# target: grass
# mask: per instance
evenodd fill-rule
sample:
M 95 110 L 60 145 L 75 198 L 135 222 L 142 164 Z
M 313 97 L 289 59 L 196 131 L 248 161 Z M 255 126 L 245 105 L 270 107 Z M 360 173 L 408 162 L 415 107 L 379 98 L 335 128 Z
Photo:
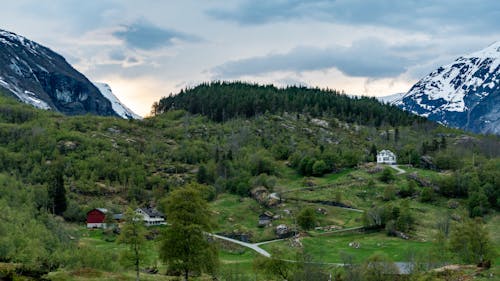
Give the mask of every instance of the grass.
M 380 252 L 384 252 L 392 261 L 406 261 L 408 253 L 425 253 L 431 250 L 433 244 L 429 242 L 421 242 L 410 240 L 405 240 L 393 237 L 389 237 L 383 233 L 373 233 L 371 234 L 356 234 L 329 236 L 306 237 L 302 239 L 303 248 L 302 251 L 312 256 L 314 261 L 328 263 L 343 263 L 343 255 L 352 255 L 355 262 L 362 262 L 375 253 Z M 286 253 L 290 257 L 290 248 L 287 242 L 278 242 L 274 244 L 263 245 L 262 248 L 271 251 L 275 247 Z M 352 242 L 356 242 L 360 244 L 360 248 L 356 249 L 348 245 Z

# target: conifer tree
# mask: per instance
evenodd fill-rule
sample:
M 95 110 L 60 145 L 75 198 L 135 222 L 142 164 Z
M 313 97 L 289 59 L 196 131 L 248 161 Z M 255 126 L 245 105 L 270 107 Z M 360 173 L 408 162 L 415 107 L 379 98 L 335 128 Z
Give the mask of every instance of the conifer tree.
M 51 169 L 49 177 L 48 187 L 47 192 L 48 190 L 48 195 L 50 212 L 56 215 L 62 215 L 67 208 L 67 204 L 66 191 L 64 186 L 64 182 L 62 166 L 60 163 L 55 163 Z

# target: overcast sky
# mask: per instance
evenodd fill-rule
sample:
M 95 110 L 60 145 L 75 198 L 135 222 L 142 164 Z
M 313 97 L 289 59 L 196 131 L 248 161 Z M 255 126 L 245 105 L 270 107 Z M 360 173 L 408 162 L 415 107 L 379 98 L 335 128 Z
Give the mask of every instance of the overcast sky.
M 500 39 L 500 0 L 391 0 L 236 0 L 230 1 L 208 0 L 157 1 L 115 0 L 17 0 L 3 1 L 0 19 L 0 28 L 17 33 L 44 45 L 61 54 L 78 70 L 92 80 L 109 83 L 115 94 L 128 106 L 140 115 L 147 115 L 153 102 L 185 87 L 212 80 L 240 80 L 281 85 L 302 85 L 324 87 L 342 90 L 349 94 L 379 96 L 408 91 L 414 83 L 440 65 L 448 63 L 460 55 L 481 49 Z

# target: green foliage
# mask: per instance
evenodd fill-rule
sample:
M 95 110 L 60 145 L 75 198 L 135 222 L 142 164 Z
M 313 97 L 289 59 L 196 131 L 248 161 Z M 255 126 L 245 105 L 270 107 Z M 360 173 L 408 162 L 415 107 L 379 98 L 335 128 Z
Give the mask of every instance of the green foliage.
M 362 270 L 363 280 L 370 281 L 378 281 L 397 280 L 397 275 L 399 271 L 396 265 L 386 256 L 384 254 L 376 253 L 371 256 L 364 262 L 362 266 Z
M 164 209 L 170 225 L 163 233 L 160 249 L 160 257 L 168 266 L 170 270 L 181 272 L 187 281 L 190 273 L 197 273 L 206 272 L 212 274 L 216 272 L 218 265 L 218 255 L 216 246 L 211 242 L 208 241 L 206 233 L 210 231 L 212 226 L 210 213 L 206 202 L 198 191 L 192 187 L 186 187 L 172 191 L 166 200 Z
M 300 227 L 305 230 L 309 230 L 314 228 L 316 225 L 317 219 L 315 210 L 312 208 L 303 208 L 297 216 L 297 222 Z
M 294 86 L 282 89 L 270 85 L 262 86 L 237 82 L 232 83 L 222 82 L 214 82 L 209 84 L 203 84 L 191 89 L 182 90 L 178 95 L 166 97 L 160 100 L 156 109 L 157 112 L 165 112 L 174 108 L 182 108 L 194 114 L 203 114 L 216 121 L 225 121 L 237 117 L 254 117 L 268 112 L 274 114 L 285 112 L 294 113 L 306 113 L 316 117 L 326 112 L 334 112 L 341 120 L 363 124 L 370 124 L 378 127 L 382 124 L 401 125 L 408 125 L 414 122 L 425 122 L 423 119 L 402 111 L 393 106 L 381 104 L 376 99 L 363 97 L 353 99 L 336 91 L 304 88 Z
M 417 189 L 417 184 L 414 180 L 408 179 L 407 184 L 401 187 L 401 188 L 399 191 L 399 196 L 403 197 L 403 198 L 412 196 L 416 193 Z
M 264 273 L 267 276 L 272 278 L 276 277 L 283 280 L 289 280 L 293 273 L 294 265 L 291 263 L 283 259 L 283 254 L 278 250 L 276 249 L 272 251 L 270 258 L 260 256 L 254 259 L 253 267 L 255 271 Z
M 452 252 L 464 262 L 476 264 L 490 260 L 494 257 L 495 253 L 492 247 L 492 243 L 488 232 L 481 219 L 468 219 L 457 225 L 453 228 L 450 238 L 450 248 Z
M 316 161 L 315 161 L 312 167 L 312 175 L 318 176 L 322 176 L 326 171 L 327 170 L 327 166 L 325 162 L 326 161 L 320 160 Z
M 413 229 L 416 221 L 410 209 L 410 201 L 407 199 L 402 201 L 399 206 L 389 203 L 383 206 L 374 206 L 365 212 L 363 218 L 363 224 L 366 228 L 379 229 L 385 229 L 388 235 L 394 235 L 396 231 L 407 232 Z
M 423 202 L 431 202 L 433 201 L 435 196 L 434 193 L 434 189 L 431 187 L 423 187 L 420 193 L 420 201 Z
M 125 220 L 119 236 L 117 240 L 118 244 L 126 244 L 128 247 L 128 251 L 126 251 L 122 257 L 122 259 L 126 265 L 132 264 L 136 273 L 136 281 L 138 281 L 140 276 L 140 268 L 141 262 L 144 256 L 144 245 L 146 240 L 145 237 L 146 232 L 144 224 L 142 220 L 142 216 L 134 211 L 136 205 L 132 204 L 125 213 Z
M 490 206 L 489 203 L 488 198 L 485 193 L 483 189 L 482 188 L 478 190 L 470 192 L 469 197 L 468 195 L 467 205 L 469 213 L 469 215 L 471 218 L 475 217 L 482 216 L 488 212 Z
M 52 270 L 60 266 L 69 264 L 68 260 L 71 253 L 75 246 L 69 238 L 72 234 L 61 221 L 61 219 L 46 213 L 45 209 L 37 210 L 34 198 L 35 193 L 33 187 L 29 186 L 25 186 L 5 174 L 0 174 L 0 217 L 0 256 L 2 261 L 9 262 L 20 263 L 26 270 L 43 272 Z
M 384 188 L 383 199 L 385 201 L 389 201 L 394 200 L 396 195 L 396 191 L 394 187 L 389 185 Z
M 393 172 L 391 168 L 387 167 L 382 171 L 382 172 L 379 178 L 379 180 L 385 183 L 389 183 L 395 180 L 395 177 Z
M 67 207 L 66 190 L 64 186 L 63 171 L 61 164 L 54 164 L 51 168 L 51 174 L 49 177 L 48 190 L 48 194 L 49 210 L 54 214 L 58 215 L 62 215 L 66 211 Z

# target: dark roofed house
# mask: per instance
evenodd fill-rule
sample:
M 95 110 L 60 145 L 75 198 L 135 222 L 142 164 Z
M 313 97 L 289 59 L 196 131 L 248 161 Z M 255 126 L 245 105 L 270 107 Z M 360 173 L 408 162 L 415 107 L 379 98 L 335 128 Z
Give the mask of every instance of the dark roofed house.
M 268 224 L 272 222 L 273 216 L 267 212 L 260 215 L 259 214 L 259 219 L 258 223 L 259 227 L 263 227 L 268 225 Z
M 157 210 L 153 208 L 136 208 L 135 212 L 141 215 L 146 226 L 161 225 L 166 225 L 165 215 Z
M 121 213 L 117 213 L 119 214 L 113 214 L 112 218 L 113 218 L 114 221 L 118 222 L 122 222 L 124 219 L 124 215 Z

